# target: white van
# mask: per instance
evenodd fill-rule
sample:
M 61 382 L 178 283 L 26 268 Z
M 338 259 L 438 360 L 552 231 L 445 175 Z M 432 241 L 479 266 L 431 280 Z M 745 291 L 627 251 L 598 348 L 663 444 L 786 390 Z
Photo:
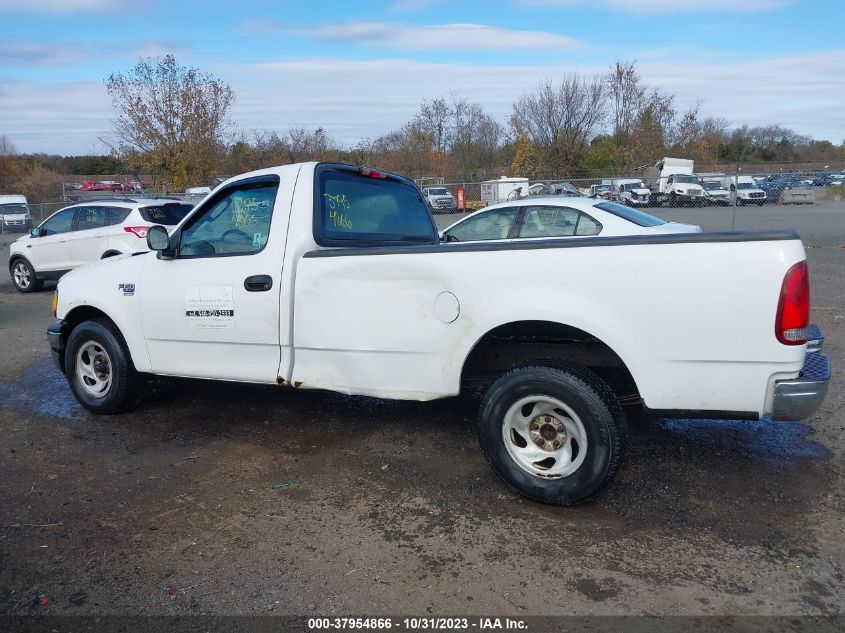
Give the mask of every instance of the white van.
M 6 233 L 14 231 L 25 232 L 29 231 L 32 225 L 32 221 L 26 197 L 22 195 L 0 195 L 0 232 Z

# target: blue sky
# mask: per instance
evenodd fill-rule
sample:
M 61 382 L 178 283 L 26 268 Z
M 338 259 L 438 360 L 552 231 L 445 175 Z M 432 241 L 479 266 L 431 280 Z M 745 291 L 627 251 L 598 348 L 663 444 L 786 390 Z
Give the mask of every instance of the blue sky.
M 480 103 L 504 124 L 514 100 L 544 79 L 556 80 L 572 70 L 587 74 L 602 72 L 617 59 L 636 60 L 647 83 L 676 94 L 681 108 L 702 99 L 702 114 L 726 117 L 733 125 L 779 123 L 814 137 L 841 142 L 845 139 L 845 3 L 837 0 L 505 0 L 397 0 L 382 2 L 297 2 L 261 0 L 186 2 L 151 0 L 0 0 L 0 128 L 22 152 L 86 153 L 103 151 L 99 138 L 109 131 L 114 114 L 102 83 L 109 73 L 129 69 L 139 57 L 174 53 L 180 63 L 201 67 L 229 82 L 239 96 L 232 115 L 237 128 L 248 135 L 255 130 L 321 126 L 345 145 L 389 131 L 411 117 L 421 101 L 455 92 Z

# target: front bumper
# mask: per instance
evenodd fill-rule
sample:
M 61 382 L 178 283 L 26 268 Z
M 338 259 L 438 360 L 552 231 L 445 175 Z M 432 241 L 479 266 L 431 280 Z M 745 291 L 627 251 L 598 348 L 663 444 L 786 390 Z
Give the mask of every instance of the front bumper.
M 794 379 L 776 381 L 774 387 L 774 396 L 771 417 L 775 420 L 785 420 L 796 421 L 806 419 L 818 410 L 822 404 L 828 391 L 831 371 L 829 358 L 821 353 L 822 344 L 824 338 L 819 327 L 812 325 L 811 330 L 811 339 L 808 343 L 804 364 L 798 377 Z
M 47 337 L 53 359 L 55 364 L 59 370 L 63 373 L 65 372 L 64 363 L 64 355 L 65 351 L 64 344 L 64 340 L 67 327 L 67 322 L 60 319 L 56 319 L 47 327 Z
M 32 222 L 31 218 L 10 220 L 2 217 L 1 221 L 4 232 L 14 232 L 18 231 L 23 232 L 29 232 L 32 227 Z

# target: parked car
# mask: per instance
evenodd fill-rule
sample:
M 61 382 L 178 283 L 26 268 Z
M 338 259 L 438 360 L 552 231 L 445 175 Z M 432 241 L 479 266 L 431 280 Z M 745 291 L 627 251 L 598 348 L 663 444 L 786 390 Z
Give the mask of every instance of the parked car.
M 533 500 L 560 505 L 579 503 L 609 484 L 621 464 L 628 434 L 620 398 L 661 417 L 800 420 L 812 415 L 823 402 L 830 379 L 830 362 L 820 351 L 823 336 L 810 324 L 809 281 L 804 248 L 794 232 L 633 235 L 576 239 L 510 240 L 500 243 L 440 243 L 433 219 L 414 181 L 396 175 L 348 165 L 304 163 L 250 172 L 224 183 L 173 229 L 149 227 L 146 244 L 157 253 L 115 258 L 75 269 L 59 281 L 47 337 L 53 357 L 80 405 L 97 414 L 116 414 L 141 404 L 149 375 L 165 375 L 265 384 L 301 390 L 316 389 L 390 399 L 427 400 L 455 396 L 465 388 L 484 393 L 477 430 L 483 454 L 506 484 Z M 263 201 L 271 213 L 245 230 L 233 228 L 246 201 Z M 625 206 L 584 201 L 583 215 L 617 218 L 640 212 Z M 556 226 L 563 210 L 553 204 L 546 225 L 536 213 L 537 227 Z M 253 406 L 262 406 L 262 392 L 254 392 Z
M 5 233 L 19 231 L 27 231 L 31 229 L 32 220 L 26 197 L 22 195 L 0 195 L 0 232 Z
M 701 185 L 704 187 L 705 197 L 709 204 L 714 205 L 730 205 L 730 192 L 718 181 L 704 180 Z
M 153 225 L 175 226 L 193 206 L 182 202 L 157 199 L 129 199 L 81 203 L 64 208 L 53 214 L 27 235 L 19 238 L 10 245 L 9 270 L 15 287 L 22 293 L 40 290 L 45 280 L 57 279 L 70 270 L 87 263 L 123 254 L 147 251 L 145 238 L 149 227 Z
M 618 201 L 629 206 L 638 207 L 650 206 L 652 191 L 640 180 L 630 180 L 619 183 L 617 197 Z
M 607 200 L 611 199 L 613 192 L 613 186 L 609 184 L 595 184 L 590 186 L 589 190 L 588 197 L 593 198 L 599 198 Z
M 425 187 L 422 191 L 425 200 L 432 212 L 444 212 L 449 213 L 456 211 L 456 200 L 446 187 Z
M 559 196 L 580 197 L 582 194 L 577 187 L 567 182 L 560 182 L 552 183 L 540 182 L 531 185 L 528 189 L 528 196 L 542 195 L 546 196 L 551 195 Z
M 121 184 L 122 189 L 125 191 L 131 191 L 136 193 L 146 191 L 149 187 L 149 183 L 137 180 L 125 179 Z
M 702 230 L 696 225 L 669 222 L 615 202 L 583 198 L 561 197 L 549 197 L 539 201 L 503 203 L 485 208 L 459 220 L 441 232 L 441 239 L 446 242 L 459 242 L 514 239 L 542 239 L 561 237 L 652 235 L 672 233 L 694 233 Z

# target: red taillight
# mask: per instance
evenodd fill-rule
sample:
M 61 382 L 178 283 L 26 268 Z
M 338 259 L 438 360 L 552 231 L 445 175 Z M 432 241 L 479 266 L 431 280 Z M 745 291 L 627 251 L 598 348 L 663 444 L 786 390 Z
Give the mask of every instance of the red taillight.
M 134 234 L 137 238 L 146 238 L 148 232 L 149 226 L 135 226 L 133 227 L 124 227 L 124 231 L 130 233 Z
M 787 345 L 800 345 L 806 343 L 807 339 L 810 313 L 810 293 L 807 261 L 801 261 L 792 266 L 786 273 L 782 286 L 778 305 L 775 332 L 778 342 Z
M 379 179 L 384 179 L 388 176 L 386 174 L 366 167 L 359 167 L 358 170 L 359 175 Z

